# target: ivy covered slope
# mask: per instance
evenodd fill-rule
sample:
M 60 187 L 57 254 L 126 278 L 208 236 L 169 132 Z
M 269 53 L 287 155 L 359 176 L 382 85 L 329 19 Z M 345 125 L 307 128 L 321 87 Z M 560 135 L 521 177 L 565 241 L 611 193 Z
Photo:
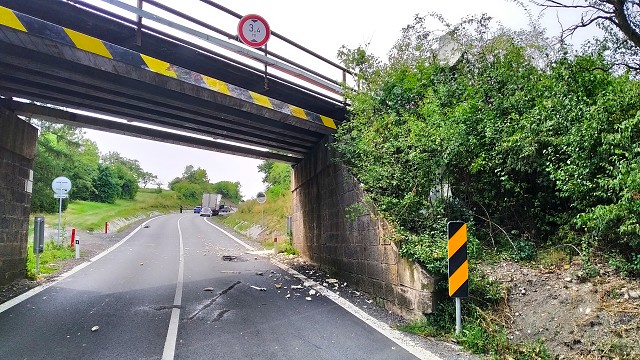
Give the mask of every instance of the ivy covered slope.
M 463 220 L 470 224 L 472 252 L 488 248 L 505 250 L 517 258 L 531 258 L 539 247 L 573 245 L 584 256 L 601 254 L 628 274 L 640 275 L 640 84 L 627 73 L 612 73 L 610 64 L 596 51 L 578 54 L 548 46 L 544 35 L 536 30 L 516 32 L 490 26 L 487 17 L 470 18 L 455 26 L 444 23 L 446 36 L 438 36 L 427 30 L 425 18 L 417 17 L 415 23 L 407 27 L 385 63 L 368 55 L 363 49 L 342 49 L 340 55 L 345 63 L 359 73 L 360 90 L 349 95 L 351 119 L 339 128 L 335 148 L 381 212 L 394 226 L 402 254 L 424 264 L 435 274 L 446 274 L 446 221 Z

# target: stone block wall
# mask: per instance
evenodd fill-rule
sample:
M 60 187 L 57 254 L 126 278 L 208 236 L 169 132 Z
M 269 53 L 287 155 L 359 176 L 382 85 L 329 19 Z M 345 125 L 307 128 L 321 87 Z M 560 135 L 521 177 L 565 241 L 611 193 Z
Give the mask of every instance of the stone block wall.
M 385 307 L 407 317 L 415 318 L 434 310 L 435 280 L 420 266 L 399 256 L 397 247 L 383 236 L 387 228 L 384 221 L 372 214 L 360 214 L 362 207 L 357 205 L 361 203 L 364 194 L 356 179 L 348 173 L 347 169 L 337 161 L 334 153 L 327 144 L 332 140 L 328 137 L 299 164 L 294 167 L 292 178 L 293 208 L 292 226 L 294 247 L 305 257 L 318 264 L 337 273 L 352 285 L 373 296 L 384 303 Z
M 8 283 L 15 279 L 25 277 L 25 264 L 27 252 L 27 243 L 31 196 L 27 183 L 29 181 L 36 149 L 37 135 L 37 129 L 8 110 L 0 108 L 0 285 Z

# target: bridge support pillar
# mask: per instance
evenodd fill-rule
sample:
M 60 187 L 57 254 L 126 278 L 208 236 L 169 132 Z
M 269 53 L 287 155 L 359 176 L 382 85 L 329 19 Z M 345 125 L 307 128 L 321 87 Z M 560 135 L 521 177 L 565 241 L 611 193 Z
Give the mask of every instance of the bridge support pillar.
M 410 318 L 416 318 L 434 310 L 435 279 L 417 264 L 400 257 L 396 245 L 383 236 L 390 229 L 381 217 L 371 213 L 362 203 L 364 194 L 356 179 L 348 173 L 347 169 L 336 160 L 336 155 L 329 145 L 332 138 L 328 137 L 301 162 L 295 166 L 292 174 L 293 216 L 292 222 L 293 244 L 302 256 L 337 274 L 351 285 L 371 295 L 388 309 Z
M 0 107 L 0 285 L 6 284 L 15 279 L 25 277 L 25 267 L 27 251 L 28 231 L 31 197 L 31 187 L 28 182 L 33 179 L 31 173 L 35 156 L 38 131 L 35 127 L 18 117 L 12 112 Z

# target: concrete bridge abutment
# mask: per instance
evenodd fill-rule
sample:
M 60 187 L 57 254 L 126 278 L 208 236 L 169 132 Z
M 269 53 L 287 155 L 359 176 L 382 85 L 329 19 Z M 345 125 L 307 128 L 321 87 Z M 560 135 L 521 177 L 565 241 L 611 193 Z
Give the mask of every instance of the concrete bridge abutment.
M 6 284 L 16 279 L 25 277 L 25 265 L 27 253 L 28 231 L 31 197 L 31 188 L 28 183 L 33 179 L 32 172 L 36 149 L 38 129 L 18 117 L 12 112 L 0 107 L 0 285 Z
M 300 252 L 302 256 L 345 279 L 351 285 L 369 294 L 384 304 L 386 308 L 409 318 L 417 318 L 426 313 L 431 313 L 435 308 L 435 286 L 436 280 L 419 265 L 400 257 L 396 245 L 383 235 L 390 230 L 384 221 L 361 205 L 364 198 L 364 193 L 357 181 L 338 160 L 336 155 L 329 145 L 332 137 L 327 137 L 300 163 L 294 167 L 292 178 L 293 208 L 292 230 L 294 247 Z

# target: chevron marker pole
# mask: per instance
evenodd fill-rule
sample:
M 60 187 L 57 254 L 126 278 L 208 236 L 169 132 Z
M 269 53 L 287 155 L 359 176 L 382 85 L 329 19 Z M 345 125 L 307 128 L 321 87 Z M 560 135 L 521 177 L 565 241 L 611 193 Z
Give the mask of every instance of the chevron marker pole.
M 447 223 L 448 240 L 448 265 L 449 287 L 449 293 L 450 297 L 454 297 L 456 301 L 456 335 L 458 335 L 462 329 L 461 312 L 461 297 L 468 297 L 468 264 L 467 241 L 467 227 L 466 223 L 459 221 L 451 221 Z

